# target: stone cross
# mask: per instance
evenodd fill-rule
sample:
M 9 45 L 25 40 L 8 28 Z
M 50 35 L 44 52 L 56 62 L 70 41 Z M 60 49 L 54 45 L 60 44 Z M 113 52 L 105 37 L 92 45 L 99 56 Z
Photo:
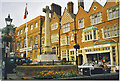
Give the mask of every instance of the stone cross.
M 51 13 L 51 9 L 50 11 L 49 6 L 46 6 L 46 8 L 43 8 L 43 12 L 45 12 L 45 46 L 44 50 L 45 54 L 51 53 L 52 51 L 50 37 L 50 22 L 49 13 Z

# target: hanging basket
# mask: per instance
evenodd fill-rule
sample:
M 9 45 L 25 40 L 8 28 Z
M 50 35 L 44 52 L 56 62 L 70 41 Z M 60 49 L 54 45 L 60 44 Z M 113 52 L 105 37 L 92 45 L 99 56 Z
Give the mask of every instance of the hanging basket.
M 79 44 L 75 44 L 73 47 L 76 49 L 80 49 L 80 45 Z
M 5 35 L 2 37 L 2 41 L 9 42 L 13 41 L 12 40 L 12 37 L 7 35 Z

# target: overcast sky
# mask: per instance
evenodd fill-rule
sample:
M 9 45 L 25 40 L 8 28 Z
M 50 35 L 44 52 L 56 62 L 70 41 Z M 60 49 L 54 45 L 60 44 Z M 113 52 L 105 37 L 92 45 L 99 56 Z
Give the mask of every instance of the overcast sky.
M 50 7 L 51 4 L 54 3 L 59 4 L 62 8 L 62 13 L 63 15 L 64 8 L 67 7 L 67 3 L 70 1 L 72 1 L 74 4 L 74 13 L 76 14 L 78 10 L 78 0 L 0 0 L 1 1 L 0 4 L 0 28 L 2 28 L 6 26 L 5 19 L 6 17 L 7 19 L 9 13 L 10 15 L 13 20 L 12 24 L 13 24 L 17 27 L 25 23 L 26 21 L 24 18 L 23 20 L 24 16 L 25 7 L 26 1 L 28 5 L 27 9 L 28 7 L 28 12 L 27 21 L 29 21 L 34 18 L 41 15 L 44 16 L 45 14 L 46 13 L 42 12 L 42 8 L 45 8 L 46 4 L 47 5 Z M 93 1 L 94 0 L 85 0 L 84 6 L 86 7 L 84 8 L 87 12 L 88 11 Z M 106 0 L 95 0 L 98 1 L 103 7 L 106 2 Z

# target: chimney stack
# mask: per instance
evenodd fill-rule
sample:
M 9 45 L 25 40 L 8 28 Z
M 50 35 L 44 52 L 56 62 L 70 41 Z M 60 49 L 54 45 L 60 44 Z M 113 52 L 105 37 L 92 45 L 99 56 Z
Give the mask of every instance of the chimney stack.
M 78 0 L 78 8 L 79 10 L 80 6 L 84 9 L 84 0 Z
M 51 16 L 52 18 L 54 11 L 57 15 L 61 16 L 61 6 L 54 3 L 52 3 L 51 6 L 51 11 L 52 11 Z
M 71 1 L 72 2 L 68 2 L 67 5 L 67 10 L 70 12 L 68 13 L 73 13 L 73 7 L 74 3 Z

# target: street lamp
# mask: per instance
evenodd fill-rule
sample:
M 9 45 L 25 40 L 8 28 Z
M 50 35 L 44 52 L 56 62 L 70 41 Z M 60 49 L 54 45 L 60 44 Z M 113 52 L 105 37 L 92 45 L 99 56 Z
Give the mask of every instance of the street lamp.
M 5 18 L 6 24 L 6 32 L 5 32 L 7 36 L 6 35 L 6 39 L 8 38 L 9 34 L 9 26 L 11 26 L 12 18 L 11 20 L 10 15 L 9 13 L 8 18 Z M 6 51 L 5 64 L 5 75 L 4 79 L 7 80 L 7 70 L 8 66 L 7 68 L 7 62 L 8 50 L 8 42 L 12 41 L 11 40 L 5 40 L 6 42 L 6 49 L 5 47 Z
M 77 53 L 77 49 L 81 48 L 80 47 L 77 43 L 77 33 L 79 29 L 76 29 L 76 25 L 75 28 L 71 31 L 74 31 L 75 39 L 74 37 L 75 43 L 74 47 L 76 50 L 76 64 L 78 67 L 78 60 L 77 55 L 78 57 Z

